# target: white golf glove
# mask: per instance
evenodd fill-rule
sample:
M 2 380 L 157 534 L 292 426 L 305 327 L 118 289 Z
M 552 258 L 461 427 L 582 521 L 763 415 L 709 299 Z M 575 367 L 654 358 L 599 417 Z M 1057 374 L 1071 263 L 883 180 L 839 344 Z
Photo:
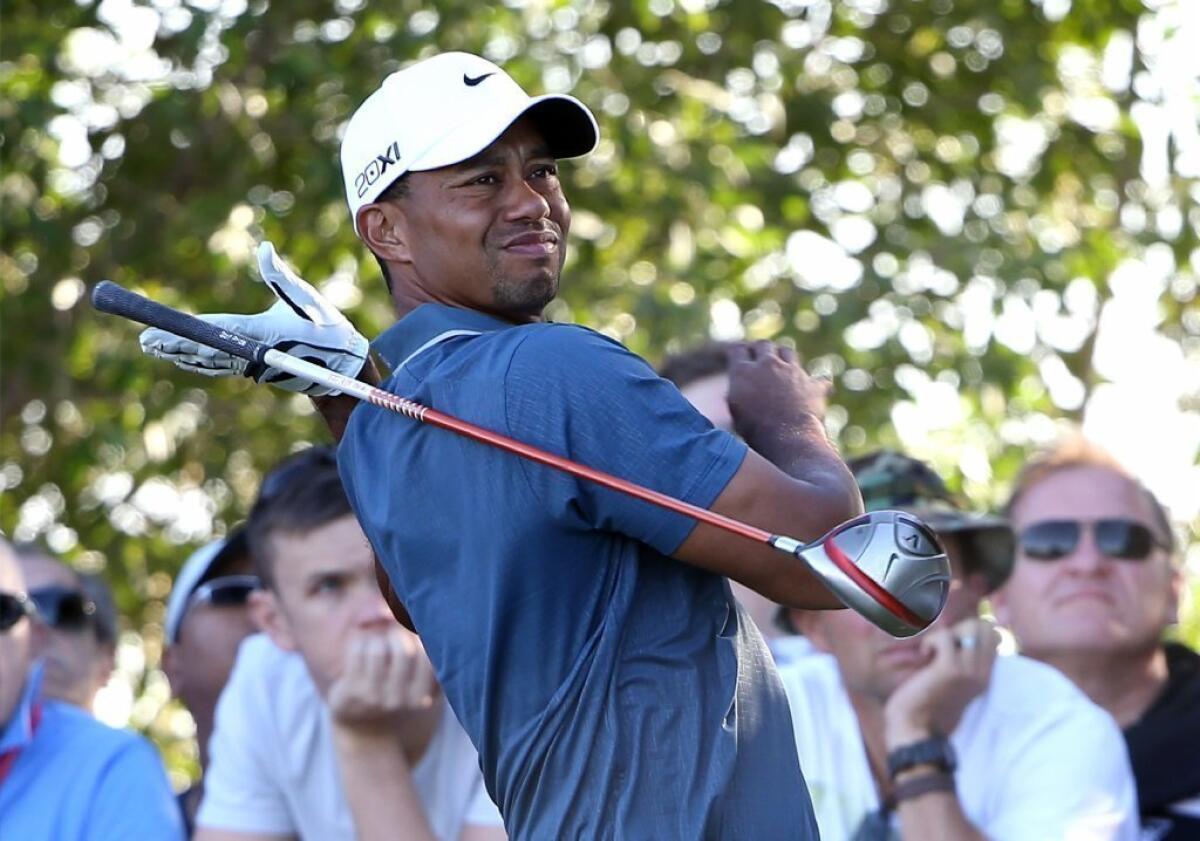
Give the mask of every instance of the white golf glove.
M 260 276 L 279 299 L 270 309 L 256 315 L 205 314 L 198 317 L 219 327 L 255 340 L 279 350 L 355 379 L 365 363 L 369 343 L 343 315 L 312 286 L 293 272 L 278 256 L 271 242 L 264 241 L 259 247 L 257 256 Z M 156 328 L 149 328 L 140 335 L 141 348 L 145 354 L 170 361 L 181 369 L 207 376 L 245 375 L 259 382 L 315 397 L 340 393 L 325 386 L 315 384 L 278 369 L 255 364 Z

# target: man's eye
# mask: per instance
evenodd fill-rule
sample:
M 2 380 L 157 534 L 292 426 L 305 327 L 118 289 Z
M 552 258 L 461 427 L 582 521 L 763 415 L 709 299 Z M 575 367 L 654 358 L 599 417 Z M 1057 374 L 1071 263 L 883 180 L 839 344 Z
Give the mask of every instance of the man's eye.
M 498 178 L 493 174 L 485 174 L 478 177 L 471 182 L 472 184 L 489 185 L 498 183 Z
M 534 172 L 535 175 L 539 177 L 553 177 L 558 175 L 558 168 L 556 164 L 546 164 L 548 165 L 539 166 Z
M 343 586 L 343 580 L 337 577 L 330 576 L 319 579 L 314 586 L 314 592 L 319 593 L 335 593 L 341 590 Z

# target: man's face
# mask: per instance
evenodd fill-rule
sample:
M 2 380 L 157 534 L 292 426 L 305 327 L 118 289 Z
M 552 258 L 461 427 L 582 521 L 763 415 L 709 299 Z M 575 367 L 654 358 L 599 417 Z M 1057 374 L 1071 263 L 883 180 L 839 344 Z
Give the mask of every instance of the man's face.
M 816 646 L 832 654 L 837 660 L 842 679 L 847 689 L 883 702 L 906 680 L 930 662 L 933 654 L 921 651 L 920 636 L 901 640 L 889 636 L 852 610 L 833 611 L 799 611 L 795 613 L 804 632 Z M 963 576 L 962 545 L 954 534 L 938 534 L 951 562 L 952 580 L 945 608 L 932 627 L 948 627 L 977 614 L 979 602 L 987 589 L 984 577 L 978 574 Z
M 89 710 L 95 694 L 105 684 L 113 666 L 113 652 L 98 640 L 94 624 L 89 619 L 80 626 L 56 627 L 40 620 L 36 622 L 33 640 L 35 658 L 40 658 L 44 665 L 43 692 L 46 696 L 61 699 Z M 32 594 L 44 589 L 53 588 L 83 594 L 81 583 L 74 572 L 55 559 L 35 555 L 22 557 L 20 561 L 27 587 Z
M 1140 522 L 1165 541 L 1148 499 L 1134 482 L 1107 467 L 1078 467 L 1057 471 L 1027 490 L 1012 513 L 1012 524 L 1018 537 L 1017 560 L 1012 575 L 994 599 L 998 619 L 1013 631 L 1024 653 L 1041 658 L 1081 653 L 1132 653 L 1157 648 L 1163 631 L 1174 619 L 1183 580 L 1165 550 L 1157 546 L 1142 561 L 1108 557 L 1097 545 L 1094 521 L 1116 517 Z M 1049 520 L 1083 521 L 1075 549 L 1057 560 L 1033 560 L 1025 553 L 1020 536 L 1030 525 Z
M 216 703 L 233 667 L 240 644 L 244 638 L 258 630 L 251 616 L 248 603 L 215 603 L 212 599 L 190 603 L 180 625 L 177 640 L 164 654 L 164 663 L 174 694 L 179 697 L 197 722 L 197 729 L 203 734 L 211 732 Z M 210 577 L 210 585 L 217 586 L 228 576 L 250 574 L 249 557 L 235 559 Z
M 380 592 L 374 573 L 374 554 L 354 516 L 347 515 L 305 534 L 275 533 L 271 538 L 275 589 L 253 595 L 255 620 L 284 649 L 300 651 L 322 695 L 341 674 L 348 642 L 356 634 L 385 632 L 397 625 Z
M 0 731 L 6 726 L 16 708 L 23 690 L 32 657 L 31 620 L 26 616 L 6 631 L 0 631 Z M 27 592 L 21 570 L 11 549 L 4 541 L 0 539 L 0 591 L 16 595 Z
M 404 268 L 433 299 L 456 306 L 488 312 L 511 321 L 526 322 L 539 320 L 543 309 L 556 295 L 565 255 L 571 213 L 559 182 L 556 162 L 531 120 L 520 120 L 481 153 L 464 162 L 436 170 L 409 173 L 409 194 L 396 202 L 403 218 L 404 241 L 411 263 Z

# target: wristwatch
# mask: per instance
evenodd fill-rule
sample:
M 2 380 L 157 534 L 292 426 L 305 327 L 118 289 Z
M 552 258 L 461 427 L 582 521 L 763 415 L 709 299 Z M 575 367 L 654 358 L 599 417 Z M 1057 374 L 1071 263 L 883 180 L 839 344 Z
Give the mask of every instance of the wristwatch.
M 890 752 L 887 757 L 887 764 L 889 776 L 894 779 L 896 775 L 917 765 L 932 765 L 946 773 L 953 773 L 957 766 L 957 759 L 952 745 L 948 739 L 938 734 L 898 748 Z

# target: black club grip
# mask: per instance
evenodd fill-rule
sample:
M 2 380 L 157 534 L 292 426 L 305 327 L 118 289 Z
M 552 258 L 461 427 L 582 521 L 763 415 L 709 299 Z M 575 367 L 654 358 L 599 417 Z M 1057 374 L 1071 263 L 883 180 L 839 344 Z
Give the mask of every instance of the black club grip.
M 92 293 L 92 304 L 95 309 L 167 331 L 173 334 L 252 362 L 261 363 L 269 347 L 259 342 L 225 330 L 196 317 L 171 308 L 105 280 L 95 286 Z

